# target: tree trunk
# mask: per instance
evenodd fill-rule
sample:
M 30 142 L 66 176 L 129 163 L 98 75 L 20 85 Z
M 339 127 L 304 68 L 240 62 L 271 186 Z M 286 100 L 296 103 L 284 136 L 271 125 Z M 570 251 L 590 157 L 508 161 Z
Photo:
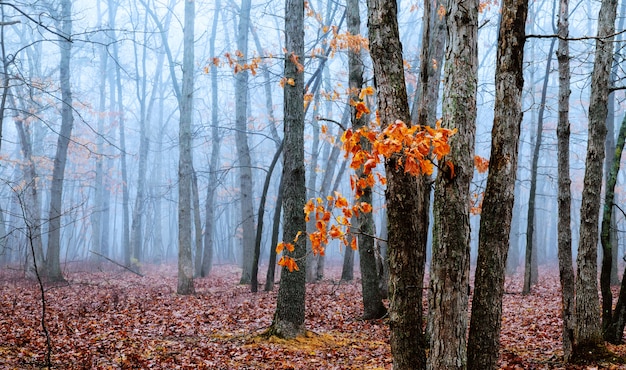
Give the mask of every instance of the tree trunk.
M 284 144 L 284 140 L 277 150 L 268 169 L 268 172 L 264 184 L 257 218 L 258 222 L 256 232 L 254 251 L 254 255 L 251 274 L 251 292 L 257 293 L 258 289 L 258 265 L 260 257 L 263 225 L 263 221 L 265 210 L 265 205 L 270 184 L 271 177 L 276 165 L 281 157 Z
M 26 163 L 24 174 L 24 180 L 26 184 L 25 194 L 19 195 L 23 202 L 22 207 L 26 217 L 25 222 L 27 226 L 29 238 L 29 243 L 32 248 L 34 253 L 27 253 L 27 260 L 26 271 L 34 275 L 34 268 L 36 265 L 40 271 L 36 271 L 41 275 L 45 275 L 44 266 L 44 259 L 42 237 L 41 229 L 42 225 L 41 218 L 41 197 L 39 193 L 38 178 L 36 166 L 32 154 L 32 144 L 29 126 L 25 126 L 21 118 L 17 117 L 14 120 L 20 141 L 22 154 Z
M 458 133 L 450 139 L 451 152 L 447 159 L 454 167 L 454 175 L 448 166 L 438 172 L 435 184 L 433 242 L 433 254 L 431 266 L 431 290 L 433 306 L 431 342 L 428 365 L 430 369 L 464 369 L 466 365 L 466 341 L 469 275 L 470 232 L 469 221 L 469 190 L 473 172 L 474 143 L 476 114 L 478 1 L 449 1 L 446 14 L 448 34 L 445 68 L 442 127 L 458 129 Z
M 203 256 L 203 237 L 200 210 L 200 204 L 198 186 L 198 182 L 196 172 L 193 166 L 193 155 L 192 158 L 192 169 L 191 167 L 192 175 L 191 181 L 193 218 L 194 231 L 193 236 L 194 234 L 195 257 L 194 264 L 194 277 L 199 277 L 200 273 Z
M 120 157 L 120 162 L 122 179 L 121 183 L 122 193 L 122 227 L 121 248 L 123 252 L 125 266 L 130 266 L 131 261 L 130 240 L 129 194 L 128 185 L 128 179 L 126 157 L 125 128 L 124 107 L 121 70 L 120 63 L 115 63 L 115 76 L 117 95 L 117 102 L 119 115 L 118 119 L 119 125 L 119 145 L 121 150 Z M 117 7 L 115 0 L 108 0 L 108 7 L 109 26 L 115 30 L 115 18 Z M 118 43 L 113 43 L 112 48 L 113 60 L 119 60 Z
M 415 248 L 416 243 L 420 244 L 420 238 L 425 234 L 421 228 L 425 225 L 424 220 L 429 216 L 420 213 L 424 192 L 420 190 L 418 184 L 419 180 L 396 166 L 396 159 L 386 160 L 385 166 L 387 181 L 386 197 L 387 203 L 389 241 L 388 239 L 390 277 L 389 276 L 390 301 L 389 312 L 390 340 L 394 369 L 421 369 L 425 367 L 426 360 L 425 351 L 426 346 L 422 331 L 422 291 L 425 256 L 419 248 Z M 396 1 L 368 0 L 368 21 L 370 52 L 373 63 L 380 121 L 383 127 L 399 119 L 410 126 L 410 115 L 405 84 L 402 54 L 402 48 L 399 37 Z
M 366 320 L 379 319 L 386 315 L 387 310 L 383 304 L 379 284 L 379 278 L 377 270 L 374 234 L 374 221 L 372 212 L 366 213 L 360 212 L 357 217 L 357 238 L 361 276 L 362 296 L 364 312 L 362 318 Z M 358 101 L 360 92 L 363 87 L 363 59 L 361 51 L 348 50 L 350 101 Z M 356 35 L 360 34 L 360 13 L 358 0 L 347 0 L 347 26 L 349 34 Z M 351 118 L 352 126 L 355 131 L 367 126 L 369 115 L 362 115 L 358 119 L 356 108 L 351 105 Z M 372 187 L 362 188 L 363 193 L 358 201 L 372 204 Z M 370 151 L 372 145 L 367 139 L 361 138 L 361 145 L 364 150 Z M 356 171 L 356 177 L 365 179 L 364 166 L 360 166 Z
M 235 116 L 237 157 L 239 161 L 239 178 L 242 231 L 243 237 L 243 264 L 240 284 L 250 284 L 254 251 L 255 229 L 255 221 L 253 205 L 253 197 L 252 168 L 247 131 L 248 87 L 248 72 L 244 70 L 236 74 L 235 92 L 236 96 L 235 105 Z M 246 62 L 247 56 L 251 0 L 242 0 L 237 40 L 237 48 L 241 53 L 238 62 L 241 66 Z
M 178 174 L 179 182 L 178 191 L 179 195 L 178 210 L 178 278 L 177 293 L 184 295 L 195 293 L 192 255 L 191 212 L 191 184 L 193 173 L 191 149 L 191 127 L 193 108 L 194 56 L 194 34 L 195 2 L 191 0 L 185 0 L 184 33 L 183 68 L 182 86 L 179 104 L 180 117 L 179 128 L 179 165 Z
M 212 141 L 209 171 L 209 181 L 207 189 L 207 194 L 205 212 L 205 222 L 204 249 L 200 276 L 204 277 L 208 276 L 211 270 L 212 266 L 214 251 L 213 243 L 215 231 L 215 199 L 218 183 L 218 173 L 220 146 L 218 110 L 219 109 L 218 96 L 218 87 L 217 66 L 212 63 L 210 68 L 211 86 L 211 131 Z M 220 0 L 216 0 L 210 40 L 209 50 L 211 58 L 215 57 L 215 42 L 220 11 Z
M 536 273 L 536 268 L 533 268 L 533 263 L 538 263 L 535 229 L 535 205 L 537 189 L 538 166 L 543 136 L 543 124 L 549 78 L 556 39 L 553 39 L 550 44 L 543 82 L 537 125 L 537 130 L 531 166 L 531 179 L 527 215 L 526 247 L 525 258 L 525 270 L 524 277 L 523 294 L 529 294 L 531 290 L 531 285 L 537 282 L 538 277 Z
M 617 246 L 612 245 L 611 232 L 611 226 L 613 223 L 612 214 L 615 198 L 615 189 L 617 181 L 617 177 L 620 167 L 622 153 L 626 136 L 626 115 L 621 125 L 614 153 L 612 154 L 613 160 L 607 176 L 607 182 L 605 186 L 605 192 L 601 228 L 601 242 L 603 254 L 600 279 L 602 298 L 602 330 L 605 340 L 613 342 L 622 340 L 623 330 L 618 332 L 617 327 L 613 325 L 612 308 L 611 276 L 612 262 L 612 248 Z
M 604 347 L 601 330 L 597 275 L 597 250 L 598 242 L 599 210 L 601 202 L 602 166 L 606 133 L 607 102 L 609 89 L 609 77 L 613 54 L 613 36 L 615 29 L 615 24 L 617 0 L 602 0 L 598 21 L 598 38 L 596 42 L 596 52 L 591 84 L 591 92 L 589 108 L 588 140 L 584 186 L 582 195 L 580 235 L 577 262 L 575 310 L 575 344 L 573 350 L 573 358 L 585 358 L 589 352 Z M 609 252 L 607 258 L 611 258 Z
M 278 189 L 272 225 L 272 234 L 270 246 L 270 255 L 268 263 L 268 268 L 266 276 L 266 280 L 264 290 L 268 292 L 273 290 L 275 277 L 276 265 L 276 251 L 275 247 L 278 243 L 278 240 L 283 201 L 283 177 L 281 176 Z
M 303 209 L 306 201 L 304 154 L 304 75 L 298 69 L 304 61 L 304 0 L 285 0 L 285 54 L 284 77 L 294 81 L 294 85 L 284 84 L 284 160 L 283 175 L 284 187 L 283 191 L 284 223 L 283 241 L 294 244 L 294 252 L 286 252 L 289 257 L 294 258 L 299 269 L 292 271 L 282 267 L 280 287 L 277 298 L 277 306 L 269 332 L 280 337 L 291 338 L 304 334 L 305 300 L 306 242 L 302 237 L 294 241 L 299 232 L 307 230 Z
M 569 145 L 570 134 L 569 113 L 570 82 L 569 45 L 567 39 L 569 33 L 568 28 L 569 0 L 560 0 L 558 28 L 559 42 L 557 52 L 557 57 L 559 65 L 559 110 L 557 131 L 558 145 L 558 247 L 559 273 L 562 295 L 562 342 L 565 362 L 570 361 L 574 339 L 574 277 L 572 253 L 571 206 L 571 187 L 569 156 L 570 152 Z
M 490 161 L 480 220 L 478 256 L 475 277 L 475 283 L 468 342 L 468 369 L 496 369 L 499 356 L 503 293 L 514 197 L 520 127 L 522 119 L 523 61 L 525 38 L 525 26 L 528 9 L 528 0 L 504 0 L 502 4 L 495 80 L 496 90 Z
M 63 213 L 62 204 L 65 169 L 69 143 L 74 122 L 72 102 L 72 94 L 70 82 L 70 63 L 72 43 L 70 39 L 72 32 L 71 0 L 61 0 L 60 21 L 61 25 L 59 41 L 61 55 L 59 67 L 61 95 L 61 123 L 54 161 L 50 194 L 50 200 L 48 224 L 48 246 L 46 260 L 46 276 L 53 281 L 65 281 L 60 266 L 61 220 Z

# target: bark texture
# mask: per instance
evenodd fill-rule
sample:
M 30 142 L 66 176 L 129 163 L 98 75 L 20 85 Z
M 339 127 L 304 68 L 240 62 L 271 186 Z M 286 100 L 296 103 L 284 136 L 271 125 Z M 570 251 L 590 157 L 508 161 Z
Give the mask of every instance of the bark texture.
M 560 0 L 559 10 L 558 33 L 560 37 L 557 52 L 557 56 L 559 67 L 559 93 L 557 134 L 558 142 L 558 246 L 559 272 L 562 294 L 562 318 L 563 322 L 562 341 L 565 362 L 570 361 L 574 339 L 574 277 L 572 251 L 571 206 L 571 186 L 569 158 L 570 151 L 569 146 L 570 133 L 569 114 L 570 80 L 569 49 L 567 38 L 569 33 L 568 28 L 569 0 Z
M 505 272 L 509 243 L 517 166 L 518 146 L 522 117 L 523 61 L 525 38 L 525 26 L 528 9 L 528 0 L 504 0 L 502 4 L 495 79 L 496 91 L 489 171 L 484 196 L 480 221 L 478 256 L 475 277 L 475 285 L 468 342 L 468 369 L 496 369 L 498 360 Z
M 615 23 L 617 4 L 617 0 L 602 0 L 598 21 L 598 38 L 596 42 L 595 62 L 592 74 L 590 103 L 589 108 L 588 141 L 581 209 L 581 219 L 579 243 L 577 262 L 575 310 L 575 343 L 573 349 L 573 356 L 583 358 L 587 355 L 589 350 L 603 346 L 603 341 L 601 329 L 597 276 L 597 255 L 599 220 L 599 211 L 601 200 L 602 169 L 604 157 L 604 144 L 606 136 L 606 124 L 610 69 L 612 64 L 613 48 L 613 36 L 615 29 Z
M 235 88 L 236 92 L 235 117 L 237 157 L 239 162 L 239 175 L 241 218 L 243 257 L 242 275 L 239 284 L 249 284 L 251 280 L 252 265 L 254 252 L 255 224 L 253 201 L 252 166 L 247 132 L 248 88 L 248 72 L 244 70 L 236 74 Z M 237 48 L 241 53 L 238 62 L 242 66 L 246 61 L 248 50 L 248 40 L 251 4 L 251 0 L 242 0 L 238 29 Z
M 191 151 L 191 126 L 193 107 L 194 35 L 195 0 L 185 0 L 183 68 L 182 86 L 179 104 L 180 115 L 179 128 L 179 163 L 178 176 L 179 180 L 178 229 L 178 276 L 177 293 L 184 295 L 195 293 L 194 284 L 194 276 L 192 256 L 192 220 L 191 197 L 193 169 Z
M 283 240 L 294 244 L 295 249 L 288 255 L 296 260 L 299 270 L 289 271 L 286 267 L 282 269 L 280 286 L 277 298 L 277 305 L 273 321 L 269 333 L 286 338 L 292 338 L 305 333 L 305 298 L 306 245 L 305 238 L 299 238 L 297 242 L 293 242 L 298 232 L 306 230 L 306 224 L 303 211 L 306 200 L 304 153 L 304 75 L 298 69 L 304 58 L 304 0 L 286 0 L 285 9 L 285 28 L 286 46 L 284 74 L 284 78 L 293 78 L 295 85 L 284 84 L 284 142 L 283 191 L 284 223 Z
M 381 292 L 379 288 L 379 278 L 377 270 L 375 242 L 373 236 L 375 234 L 373 213 L 361 213 L 357 217 L 358 232 L 357 237 L 361 275 L 361 279 L 363 306 L 363 319 L 378 319 L 386 315 L 387 310 L 382 301 Z M 350 100 L 359 101 L 359 93 L 363 86 L 363 59 L 360 51 L 349 50 L 348 54 L 349 62 L 349 76 Z M 347 0 L 347 25 L 349 33 L 355 35 L 360 34 L 359 0 Z M 363 115 L 357 119 L 355 107 L 351 107 L 351 120 L 353 128 L 357 130 L 367 125 L 369 115 Z M 359 201 L 372 204 L 372 187 L 365 187 Z M 367 139 L 361 138 L 361 145 L 366 150 L 371 150 L 371 144 Z M 356 176 L 364 178 L 363 165 L 356 172 Z
M 446 62 L 444 70 L 443 127 L 457 129 L 458 133 L 450 139 L 451 152 L 442 163 L 436 179 L 434 202 L 433 254 L 431 266 L 432 324 L 428 369 L 463 369 L 467 367 L 466 340 L 469 274 L 470 231 L 469 218 L 469 187 L 473 174 L 473 162 L 476 112 L 478 0 L 463 1 L 449 1 L 446 10 L 447 30 Z
M 415 245 L 421 245 L 419 238 L 426 234 L 420 228 L 426 225 L 427 215 L 419 212 L 424 201 L 424 192 L 418 191 L 418 179 L 396 166 L 396 160 L 390 159 L 385 162 L 387 181 L 386 197 L 388 214 L 389 292 L 390 297 L 389 310 L 390 340 L 394 369 L 423 369 L 426 363 L 425 350 L 426 345 L 422 331 L 422 295 L 424 255 Z M 378 108 L 382 127 L 401 119 L 410 126 L 410 115 L 405 84 L 401 44 L 399 38 L 396 1 L 376 0 L 367 0 L 370 51 L 373 62 L 375 86 L 377 90 Z

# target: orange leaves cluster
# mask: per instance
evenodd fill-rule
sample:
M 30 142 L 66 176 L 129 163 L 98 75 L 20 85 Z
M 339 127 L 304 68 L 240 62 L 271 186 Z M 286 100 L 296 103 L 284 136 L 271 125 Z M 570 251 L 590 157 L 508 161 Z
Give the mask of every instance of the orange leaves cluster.
M 234 57 L 228 52 L 223 55 L 226 61 L 235 74 L 245 71 L 249 71 L 254 77 L 257 73 L 257 70 L 261 62 L 261 58 L 257 56 L 252 59 L 249 63 L 243 63 L 243 54 L 241 51 L 237 50 Z M 219 57 L 213 57 L 210 61 L 210 63 L 217 67 L 221 67 L 224 63 Z M 210 65 L 208 65 L 203 68 L 203 73 L 208 74 L 210 70 Z
M 304 207 L 305 219 L 308 223 L 313 218 L 315 221 L 315 231 L 308 234 L 311 245 L 312 252 L 316 255 L 324 255 L 326 246 L 330 240 L 339 240 L 342 244 L 355 250 L 357 249 L 356 237 L 349 242 L 347 236 L 351 228 L 350 218 L 359 214 L 359 212 L 366 213 L 372 212 L 372 206 L 364 201 L 354 205 L 350 205 L 348 201 L 339 192 L 335 192 L 334 195 L 330 195 L 323 199 L 319 197 L 308 201 Z M 286 267 L 291 272 L 298 269 L 295 259 L 284 254 L 279 260 L 278 265 Z M 294 248 L 293 244 L 281 242 L 276 246 L 276 252 L 280 253 L 285 250 L 293 252 Z M 301 234 L 299 233 L 294 241 L 295 243 Z
M 331 49 L 331 58 L 339 50 L 348 50 L 357 53 L 363 49 L 368 50 L 369 47 L 369 43 L 367 38 L 359 34 L 354 35 L 348 32 L 339 33 L 337 26 L 331 27 L 333 34 L 333 38 L 329 41 L 329 45 Z
M 489 167 L 489 160 L 483 157 L 476 155 L 474 157 L 474 166 L 478 173 L 486 173 Z
M 415 126 L 408 127 L 404 122 L 398 120 L 394 123 L 389 125 L 381 132 L 375 132 L 366 126 L 354 132 L 351 128 L 345 132 L 342 138 L 343 146 L 347 156 L 352 155 L 351 168 L 356 169 L 362 166 L 364 177 L 351 181 L 352 188 L 356 191 L 358 197 L 363 192 L 358 190 L 373 185 L 375 181 L 371 171 L 381 162 L 381 158 L 389 159 L 393 157 L 397 159 L 397 167 L 403 167 L 404 172 L 417 176 L 424 174 L 428 175 L 432 174 L 434 167 L 434 160 L 440 160 L 451 151 L 448 142 L 449 137 L 456 133 L 456 129 L 446 129 L 441 127 L 438 121 L 436 128 Z M 371 151 L 363 149 L 362 138 L 372 143 Z M 452 164 L 449 164 L 453 172 Z

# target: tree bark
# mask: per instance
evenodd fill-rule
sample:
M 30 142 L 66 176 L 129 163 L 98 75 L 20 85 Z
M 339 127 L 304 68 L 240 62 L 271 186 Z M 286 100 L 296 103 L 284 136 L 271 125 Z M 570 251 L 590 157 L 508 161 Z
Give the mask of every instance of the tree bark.
M 584 186 L 582 195 L 580 235 L 577 262 L 575 310 L 575 343 L 573 349 L 573 358 L 584 358 L 591 351 L 604 347 L 601 330 L 597 275 L 597 251 L 598 241 L 599 211 L 601 200 L 600 188 L 602 183 L 602 168 L 604 156 L 604 144 L 606 137 L 606 124 L 610 69 L 612 64 L 613 48 L 613 35 L 615 31 L 615 23 L 617 4 L 617 0 L 603 0 L 601 6 L 599 14 L 594 67 L 592 72 L 591 91 L 589 109 L 588 140 Z
M 433 242 L 433 254 L 431 266 L 432 326 L 428 367 L 432 369 L 463 369 L 467 366 L 466 342 L 469 272 L 470 237 L 469 214 L 469 190 L 473 172 L 474 141 L 476 113 L 478 0 L 448 2 L 446 15 L 448 32 L 445 67 L 442 127 L 458 129 L 458 133 L 450 139 L 451 152 L 442 162 L 442 169 L 438 172 L 435 184 Z M 445 161 L 450 161 L 454 169 L 454 174 L 449 166 Z
M 299 232 L 306 230 L 306 224 L 303 210 L 306 200 L 304 153 L 304 74 L 298 70 L 304 58 L 304 0 L 285 0 L 285 55 L 284 78 L 293 79 L 294 84 L 284 84 L 284 156 L 283 177 L 284 185 L 283 194 L 284 220 L 283 241 L 294 244 L 294 252 L 286 252 L 289 257 L 294 258 L 299 269 L 292 271 L 282 267 L 280 287 L 277 298 L 277 305 L 272 324 L 268 333 L 287 338 L 291 338 L 304 334 L 305 302 L 306 243 L 303 237 L 294 241 Z
M 179 165 L 178 174 L 179 182 L 178 191 L 179 195 L 178 210 L 178 278 L 177 293 L 184 295 L 195 293 L 192 255 L 191 212 L 191 184 L 193 173 L 191 150 L 191 125 L 193 109 L 194 61 L 194 36 L 195 0 L 185 0 L 183 68 L 182 86 L 179 104 L 180 117 L 179 126 Z
M 503 293 L 514 197 L 520 127 L 522 119 L 523 61 L 525 38 L 525 26 L 528 9 L 528 0 L 504 0 L 502 4 L 495 80 L 496 91 L 489 170 L 484 195 L 480 222 L 478 256 L 475 277 L 475 284 L 468 341 L 468 369 L 496 369 L 499 356 Z
M 387 310 L 383 304 L 379 284 L 379 277 L 377 272 L 375 242 L 373 236 L 375 232 L 373 214 L 360 212 L 357 218 L 357 241 L 359 253 L 359 259 L 361 274 L 361 278 L 363 309 L 363 319 L 368 320 L 381 318 L 386 315 Z M 362 53 L 350 49 L 348 52 L 350 101 L 358 101 L 360 91 L 363 87 L 363 73 L 364 67 Z M 359 0 L 348 0 L 346 9 L 347 15 L 347 24 L 348 32 L 353 35 L 360 34 Z M 355 131 L 367 126 L 369 115 L 363 115 L 358 119 L 355 107 L 351 106 L 351 118 L 352 126 Z M 372 204 L 372 187 L 365 187 L 359 201 Z M 361 145 L 364 150 L 371 150 L 371 144 L 367 139 L 361 138 Z M 356 170 L 356 176 L 365 180 L 364 167 L 362 166 Z
M 247 133 L 248 85 L 248 71 L 244 70 L 236 73 L 235 90 L 236 97 L 235 106 L 235 116 L 237 157 L 239 162 L 239 177 L 242 237 L 242 243 L 243 263 L 240 284 L 249 284 L 251 279 L 255 234 L 255 221 L 253 205 L 253 198 L 252 167 Z M 241 53 L 237 63 L 242 65 L 246 62 L 248 51 L 248 42 L 251 0 L 242 0 L 238 29 L 237 48 Z
M 603 254 L 600 279 L 602 298 L 602 330 L 605 340 L 620 343 L 623 333 L 623 327 L 621 331 L 614 324 L 612 306 L 611 277 L 611 270 L 613 266 L 612 259 L 612 248 L 617 246 L 612 245 L 611 230 L 611 226 L 613 223 L 612 214 L 615 198 L 615 189 L 617 181 L 617 177 L 620 167 L 622 153 L 626 137 L 626 115 L 621 125 L 614 153 L 612 154 L 613 160 L 607 175 L 607 181 L 605 187 L 605 192 L 601 228 L 601 242 Z
M 574 277 L 572 251 L 571 206 L 571 187 L 569 156 L 570 152 L 569 145 L 570 134 L 569 113 L 570 81 L 569 46 L 567 39 L 569 33 L 568 28 L 569 0 L 560 0 L 558 26 L 559 42 L 557 52 L 557 57 L 559 65 L 559 108 L 557 132 L 558 144 L 558 247 L 559 273 L 562 295 L 562 305 L 561 314 L 563 322 L 562 327 L 562 343 L 564 354 L 564 361 L 568 362 L 571 357 L 574 338 Z
M 389 253 L 389 266 L 390 272 L 389 283 L 390 297 L 389 310 L 390 340 L 394 369 L 418 369 L 425 368 L 426 359 L 425 352 L 426 346 L 422 331 L 422 291 L 425 256 L 415 245 L 425 233 L 420 229 L 428 215 L 420 214 L 424 193 L 419 191 L 418 179 L 396 166 L 397 160 L 392 158 L 386 161 L 385 166 L 387 181 L 386 197 L 388 213 Z M 402 48 L 399 37 L 396 1 L 368 0 L 368 21 L 370 52 L 373 62 L 375 86 L 377 90 L 378 110 L 382 127 L 399 120 L 410 126 L 410 115 L 405 84 L 402 54 Z
M 46 276 L 53 281 L 65 281 L 60 267 L 61 219 L 63 214 L 62 203 L 64 179 L 68 148 L 74 121 L 72 102 L 72 92 L 70 82 L 70 70 L 72 22 L 72 16 L 71 11 L 72 7 L 71 0 L 62 0 L 61 5 L 60 18 L 61 27 L 60 32 L 65 37 L 59 37 L 60 52 L 61 52 L 59 68 L 61 95 L 61 123 L 54 161 L 50 194 L 50 200 L 48 224 L 48 246 L 46 258 Z

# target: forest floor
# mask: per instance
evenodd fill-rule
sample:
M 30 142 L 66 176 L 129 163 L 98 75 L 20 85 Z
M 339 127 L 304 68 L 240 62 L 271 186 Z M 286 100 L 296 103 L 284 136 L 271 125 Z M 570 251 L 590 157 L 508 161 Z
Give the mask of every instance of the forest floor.
M 339 282 L 339 268 L 329 269 L 327 280 L 307 286 L 306 337 L 290 341 L 261 337 L 262 332 L 270 325 L 275 306 L 277 288 L 272 292 L 250 293 L 248 286 L 238 285 L 240 269 L 232 266 L 216 266 L 210 277 L 195 280 L 196 296 L 180 296 L 176 294 L 176 266 L 145 266 L 143 278 L 108 264 L 99 265 L 99 272 L 87 272 L 87 265 L 76 264 L 66 274 L 68 283 L 45 286 L 45 325 L 48 330 L 52 364 L 59 369 L 176 369 L 390 369 L 392 362 L 388 340 L 389 332 L 386 320 L 361 321 L 360 281 Z M 562 363 L 559 282 L 556 268 L 540 270 L 541 281 L 528 296 L 521 295 L 522 275 L 507 278 L 501 339 L 502 347 L 499 365 L 503 369 L 620 369 L 626 366 L 605 362 L 568 367 Z M 40 369 L 45 362 L 48 347 L 41 322 L 42 302 L 38 284 L 4 267 L 0 274 L 0 369 Z M 626 356 L 626 345 L 609 347 L 619 356 Z

